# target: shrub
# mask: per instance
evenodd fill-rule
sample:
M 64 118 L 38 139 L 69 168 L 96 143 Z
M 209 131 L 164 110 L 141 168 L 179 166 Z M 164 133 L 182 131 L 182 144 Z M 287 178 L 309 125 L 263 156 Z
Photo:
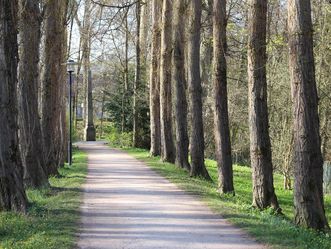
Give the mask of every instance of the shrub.
M 107 129 L 107 134 L 106 136 L 108 141 L 112 147 L 127 148 L 132 147 L 133 142 L 132 139 L 132 132 L 120 132 L 119 130 L 112 126 L 108 126 Z

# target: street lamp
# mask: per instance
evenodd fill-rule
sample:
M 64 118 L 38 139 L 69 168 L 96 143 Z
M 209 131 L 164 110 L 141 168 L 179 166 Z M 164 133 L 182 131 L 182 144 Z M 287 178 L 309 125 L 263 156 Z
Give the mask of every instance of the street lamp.
M 73 76 L 72 76 L 75 70 L 75 65 L 76 65 L 75 61 L 71 60 L 69 60 L 66 65 L 67 65 L 67 71 L 69 74 L 69 115 L 69 133 L 68 152 L 68 163 L 70 167 L 72 164 L 72 90 Z

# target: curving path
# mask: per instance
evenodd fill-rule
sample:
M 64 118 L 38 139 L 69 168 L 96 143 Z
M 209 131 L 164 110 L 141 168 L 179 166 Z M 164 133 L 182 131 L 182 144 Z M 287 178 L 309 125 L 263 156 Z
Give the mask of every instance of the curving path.
M 181 190 L 164 178 L 153 171 L 143 163 L 138 161 L 126 153 L 111 149 L 100 142 L 78 143 L 79 148 L 87 151 L 89 169 L 87 181 L 84 187 L 84 200 L 81 210 L 82 215 L 81 222 L 82 222 L 77 244 L 78 249 L 155 249 L 161 248 L 175 249 L 224 249 L 255 249 L 266 248 L 250 238 L 241 230 L 232 226 L 225 220 L 211 211 L 205 204 Z

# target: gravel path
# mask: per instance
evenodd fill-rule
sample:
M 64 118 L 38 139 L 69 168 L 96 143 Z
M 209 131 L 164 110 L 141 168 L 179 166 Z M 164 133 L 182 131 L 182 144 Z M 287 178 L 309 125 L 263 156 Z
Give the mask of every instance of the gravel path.
M 81 207 L 82 222 L 77 244 L 77 248 L 86 249 L 167 249 L 238 249 L 255 249 L 266 248 L 250 238 L 241 230 L 232 226 L 226 220 L 215 214 L 203 203 L 196 198 L 182 191 L 163 177 L 152 171 L 149 167 L 123 152 L 111 149 L 99 142 L 78 143 L 79 147 L 87 152 L 89 169 L 86 183 L 84 187 L 84 201 Z

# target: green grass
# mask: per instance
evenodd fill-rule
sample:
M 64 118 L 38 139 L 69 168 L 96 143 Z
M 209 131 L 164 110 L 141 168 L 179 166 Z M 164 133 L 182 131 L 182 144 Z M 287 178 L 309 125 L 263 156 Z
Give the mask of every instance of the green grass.
M 150 167 L 176 184 L 186 191 L 199 196 L 216 212 L 228 219 L 234 224 L 241 227 L 259 241 L 269 244 L 274 248 L 284 248 L 331 249 L 331 234 L 323 234 L 310 230 L 298 227 L 293 224 L 293 191 L 282 189 L 282 175 L 275 174 L 275 183 L 276 193 L 284 213 L 284 217 L 274 215 L 271 210 L 267 210 L 260 212 L 251 207 L 252 186 L 251 179 L 251 172 L 250 168 L 241 166 L 234 166 L 234 177 L 236 196 L 220 196 L 216 190 L 217 184 L 217 169 L 216 162 L 211 160 L 205 160 L 209 171 L 214 183 L 198 178 L 192 178 L 188 176 L 187 172 L 171 164 L 161 162 L 159 157 L 153 158 L 149 156 L 149 151 L 138 149 L 124 149 L 130 154 L 138 159 L 147 163 Z M 329 222 L 331 218 L 331 199 L 329 195 L 326 199 L 326 209 Z
M 79 209 L 81 198 L 81 193 L 80 186 L 84 183 L 87 172 L 87 155 L 77 150 L 74 155 L 74 163 L 72 167 L 67 167 L 61 168 L 59 177 L 50 179 L 51 187 L 38 190 L 28 190 L 27 194 L 30 203 L 27 216 L 8 212 L 0 213 L 0 249 L 60 249 L 73 248 L 75 241 L 75 234 L 78 228 L 77 224 L 80 216 Z

